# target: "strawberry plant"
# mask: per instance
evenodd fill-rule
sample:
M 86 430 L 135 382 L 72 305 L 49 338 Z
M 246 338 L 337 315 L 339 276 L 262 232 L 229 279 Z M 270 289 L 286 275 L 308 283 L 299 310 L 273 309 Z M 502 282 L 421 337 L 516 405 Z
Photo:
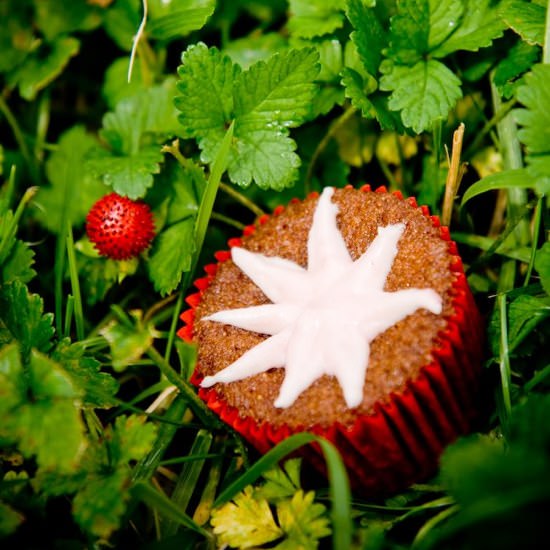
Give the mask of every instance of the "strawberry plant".
M 196 548 L 236 547 L 405 549 L 534 547 L 546 543 L 545 512 L 550 502 L 550 353 L 550 260 L 548 196 L 550 192 L 550 20 L 547 0 L 97 0 L 4 0 L 0 6 L 0 539 L 7 548 L 93 547 Z M 349 185 L 370 184 L 413 195 L 448 225 L 464 259 L 468 280 L 486 321 L 487 339 L 481 406 L 474 432 L 445 449 L 437 476 L 389 498 L 373 500 L 352 494 L 339 454 L 329 442 L 306 433 L 289 438 L 261 457 L 204 406 L 190 382 L 197 351 L 177 336 L 186 299 L 213 254 L 265 212 L 327 186 Z M 289 454 L 313 442 L 323 450 L 328 476 L 313 474 Z

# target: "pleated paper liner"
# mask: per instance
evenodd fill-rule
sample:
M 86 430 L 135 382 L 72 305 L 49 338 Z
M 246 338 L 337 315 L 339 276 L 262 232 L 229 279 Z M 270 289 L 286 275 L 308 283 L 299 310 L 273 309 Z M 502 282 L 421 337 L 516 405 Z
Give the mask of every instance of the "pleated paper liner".
M 403 489 L 412 483 L 427 479 L 436 472 L 440 455 L 443 449 L 460 435 L 468 432 L 477 412 L 477 394 L 483 348 L 483 324 L 465 277 L 460 257 L 446 227 L 441 226 L 438 218 L 430 215 L 427 207 L 421 206 L 421 211 L 440 231 L 441 238 L 449 243 L 449 252 L 456 258 L 451 267 L 456 277 L 451 289 L 454 315 L 448 319 L 446 329 L 438 335 L 437 345 L 432 351 L 432 361 L 420 369 L 419 375 L 400 392 L 391 394 L 386 402 L 377 403 L 372 414 L 359 416 L 350 428 L 337 423 L 329 427 L 313 426 L 307 430 L 330 440 L 338 448 L 347 467 L 352 487 L 358 492 L 370 497 L 390 494 Z M 241 435 L 260 452 L 264 453 L 291 434 L 304 431 L 301 427 L 275 426 L 248 417 L 243 418 L 235 407 L 227 404 L 213 388 L 199 388 L 198 393 L 210 409 Z M 230 250 L 215 253 L 218 263 L 205 266 L 206 276 L 194 282 L 198 292 L 190 295 L 186 301 L 190 307 L 180 315 L 184 325 L 177 334 L 186 341 L 192 341 L 195 310 L 201 300 L 202 294 L 216 274 L 218 264 L 231 258 Z M 301 451 L 305 458 L 323 472 L 325 467 L 322 453 L 318 445 L 312 444 Z M 202 378 L 196 369 L 190 381 L 198 387 Z M 238 246 L 242 243 L 239 238 L 229 240 L 229 247 Z M 247 226 L 243 233 L 249 235 L 255 231 L 255 226 Z M 257 220 L 259 224 L 265 223 L 270 216 L 264 215 Z M 414 209 L 418 207 L 413 197 L 407 200 Z M 272 215 L 279 215 L 285 207 L 277 207 Z M 368 185 L 360 189 L 365 192 L 372 191 Z M 386 193 L 387 189 L 380 187 L 375 192 Z M 404 199 L 397 191 L 398 198 Z

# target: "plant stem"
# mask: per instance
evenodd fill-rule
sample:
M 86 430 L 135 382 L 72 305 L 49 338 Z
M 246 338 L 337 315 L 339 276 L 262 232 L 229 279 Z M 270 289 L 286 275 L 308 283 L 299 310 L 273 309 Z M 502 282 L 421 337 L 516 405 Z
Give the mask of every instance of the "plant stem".
M 542 218 L 542 210 L 544 199 L 541 195 L 538 200 L 535 209 L 533 224 L 533 235 L 531 249 L 531 253 L 527 270 L 524 281 L 524 287 L 528 285 L 529 283 L 534 266 L 538 241 L 538 237 L 540 230 Z
M 10 127 L 21 153 L 27 164 L 33 181 L 38 183 L 38 172 L 35 159 L 31 154 L 23 133 L 16 118 L 9 107 L 2 94 L 0 94 L 0 111 L 4 116 Z
M 161 372 L 170 383 L 177 387 L 183 397 L 193 409 L 198 418 L 208 426 L 217 427 L 221 425 L 221 421 L 212 413 L 189 385 L 175 372 L 171 366 L 158 352 L 152 345 L 147 351 L 147 355 L 150 357 Z
M 453 138 L 450 163 L 446 180 L 444 200 L 441 219 L 442 225 L 449 226 L 451 221 L 452 215 L 453 203 L 457 193 L 461 178 L 461 165 L 460 161 L 465 127 L 462 122 L 453 134 Z
M 0 264 L 5 260 L 11 250 L 10 241 L 15 237 L 17 230 L 17 226 L 26 206 L 38 190 L 38 187 L 31 187 L 26 190 L 18 205 L 16 210 L 11 220 L 9 227 L 5 230 L 3 239 L 0 242 Z M 15 168 L 13 168 L 10 174 L 9 187 L 13 188 L 15 177 Z
M 515 99 L 511 100 L 501 104 L 501 108 L 496 112 L 491 119 L 486 122 L 480 131 L 476 133 L 476 136 L 463 155 L 465 159 L 470 159 L 477 151 L 481 143 L 485 138 L 486 135 L 509 113 L 516 103 Z
M 45 90 L 40 99 L 39 105 L 36 135 L 36 141 L 34 147 L 34 157 L 40 161 L 42 161 L 44 156 L 44 147 L 46 140 L 47 133 L 50 121 L 50 113 L 51 99 L 49 91 Z
M 72 289 L 72 295 L 74 298 L 74 314 L 77 339 L 80 340 L 84 339 L 84 318 L 81 294 L 77 268 L 72 228 L 68 222 L 67 227 L 66 241 L 67 245 L 67 256 L 69 267 L 69 271 Z
M 244 230 L 245 224 L 231 218 L 222 214 L 215 212 L 211 212 L 211 219 L 219 221 L 224 223 L 240 231 Z
M 517 137 L 517 127 L 513 118 L 510 113 L 497 124 L 497 128 L 503 162 L 504 170 L 523 168 L 523 162 L 521 146 Z M 508 219 L 514 219 L 523 217 L 527 200 L 527 193 L 525 189 L 517 188 L 507 189 L 507 209 Z M 514 287 L 516 272 L 516 261 L 510 260 L 503 263 L 499 278 L 498 291 L 504 292 Z M 520 222 L 515 230 L 510 236 L 509 244 L 512 249 L 517 245 L 524 245 L 530 241 L 528 222 L 524 219 Z M 497 112 L 502 108 L 501 99 L 495 84 L 491 78 L 491 88 L 494 111 Z
M 344 125 L 356 112 L 356 107 L 350 106 L 332 123 L 327 132 L 317 146 L 311 158 L 304 181 L 304 187 L 306 194 L 310 191 L 311 181 L 316 163 L 323 152 L 340 127 Z
M 230 196 L 257 216 L 262 216 L 265 212 L 252 201 L 233 187 L 220 181 L 219 189 Z
M 186 511 L 192 497 L 200 475 L 205 463 L 205 459 L 185 463 L 181 471 L 171 496 L 172 501 L 181 511 Z M 189 453 L 190 456 L 197 454 L 199 455 L 208 453 L 212 444 L 213 436 L 209 431 L 203 429 L 198 431 Z M 163 533 L 165 537 L 175 535 L 179 526 L 177 522 L 168 520 Z
M 501 380 L 502 394 L 505 418 L 501 418 L 501 425 L 506 426 L 511 416 L 511 396 L 510 392 L 511 384 L 511 374 L 509 357 L 508 334 L 508 327 L 506 303 L 506 294 L 500 294 L 497 298 L 497 305 L 500 315 L 500 340 L 499 361 Z
M 169 362 L 170 357 L 176 334 L 177 326 L 181 310 L 182 310 L 183 302 L 186 288 L 184 285 L 179 292 L 172 317 L 167 340 L 164 357 L 167 362 Z
M 132 477 L 133 482 L 142 481 L 148 481 L 156 471 L 165 452 L 171 443 L 176 432 L 181 427 L 177 424 L 180 423 L 187 408 L 187 403 L 183 396 L 178 395 L 169 406 L 162 417 L 169 422 L 165 422 L 160 425 L 157 434 L 155 443 L 152 449 L 136 466 L 133 472 Z
M 133 67 L 138 47 L 141 39 L 144 33 L 145 27 L 147 21 L 148 11 L 148 0 L 142 0 L 143 13 L 141 21 L 137 31 L 134 36 L 131 51 L 129 62 L 127 77 L 127 82 L 130 83 L 131 81 Z

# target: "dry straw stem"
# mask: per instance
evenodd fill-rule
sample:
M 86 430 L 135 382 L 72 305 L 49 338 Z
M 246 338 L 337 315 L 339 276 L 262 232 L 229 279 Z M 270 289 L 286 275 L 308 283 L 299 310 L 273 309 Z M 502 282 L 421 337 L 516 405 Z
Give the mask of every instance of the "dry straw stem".
M 455 198 L 462 178 L 465 171 L 465 164 L 460 162 L 463 140 L 465 128 L 464 123 L 461 123 L 453 135 L 453 139 L 449 169 L 446 180 L 445 189 L 441 220 L 443 225 L 449 226 L 451 221 L 453 204 Z

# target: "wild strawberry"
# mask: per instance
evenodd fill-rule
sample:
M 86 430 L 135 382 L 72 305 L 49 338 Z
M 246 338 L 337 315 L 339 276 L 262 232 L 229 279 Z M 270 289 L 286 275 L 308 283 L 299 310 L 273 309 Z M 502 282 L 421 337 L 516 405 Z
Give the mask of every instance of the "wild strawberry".
M 135 201 L 111 192 L 96 202 L 91 209 L 86 218 L 86 231 L 89 238 L 101 255 L 117 260 L 126 260 L 138 255 L 149 247 L 154 236 L 154 224 L 152 214 L 148 205 L 141 201 Z

